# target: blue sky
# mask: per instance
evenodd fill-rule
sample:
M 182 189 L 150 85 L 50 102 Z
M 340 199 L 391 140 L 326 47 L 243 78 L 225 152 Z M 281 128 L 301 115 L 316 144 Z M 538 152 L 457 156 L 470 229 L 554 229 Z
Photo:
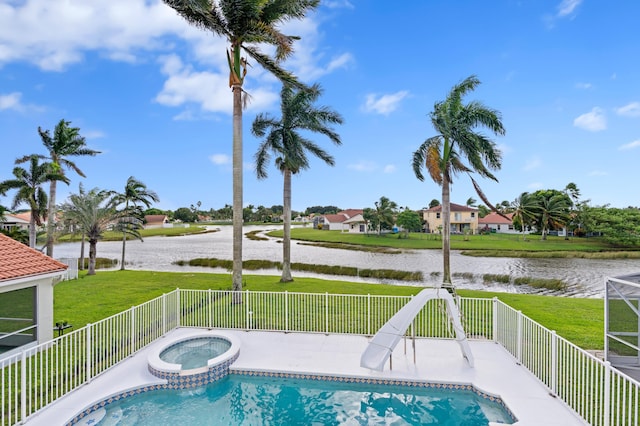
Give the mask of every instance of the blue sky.
M 479 180 L 491 202 L 511 201 L 524 191 L 562 188 L 573 181 L 592 205 L 640 206 L 635 182 L 640 181 L 640 33 L 637 29 L 640 3 L 634 0 L 610 2 L 583 0 L 408 1 L 400 3 L 366 0 L 327 0 L 305 20 L 287 23 L 282 32 L 303 37 L 295 46 L 296 52 L 284 65 L 307 83 L 319 83 L 324 91 L 317 104 L 331 107 L 342 115 L 346 123 L 336 128 L 344 143 L 339 148 L 318 134 L 311 137 L 335 157 L 334 168 L 313 158 L 310 169 L 293 178 L 293 210 L 301 210 L 314 205 L 335 205 L 343 209 L 371 207 L 383 195 L 403 206 L 418 210 L 440 195 L 440 188 L 431 181 L 418 182 L 411 168 L 412 154 L 425 139 L 435 134 L 428 118 L 435 102 L 443 99 L 454 84 L 475 73 L 482 83 L 469 97 L 501 111 L 507 136 L 494 138 L 503 153 L 503 166 L 496 174 L 500 182 Z M 175 209 L 201 201 L 203 210 L 232 204 L 231 143 L 231 98 L 225 54 L 226 41 L 191 27 L 170 8 L 156 0 L 0 0 L 0 180 L 10 179 L 15 157 L 45 152 L 36 128 L 52 129 L 63 118 L 80 128 L 90 147 L 103 152 L 99 156 L 76 160 L 87 179 L 71 174 L 71 186 L 58 185 L 58 203 L 79 187 L 122 190 L 128 177 L 133 175 L 159 194 L 158 208 Z M 250 68 L 243 87 L 253 97 L 244 115 L 244 205 L 282 205 L 282 176 L 272 167 L 267 180 L 257 180 L 252 164 L 259 141 L 250 134 L 251 123 L 259 111 L 279 115 L 279 83 L 256 65 Z M 452 187 L 452 201 L 464 204 L 469 197 L 477 198 L 467 176 L 459 176 Z M 9 206 L 11 192 L 0 203 Z

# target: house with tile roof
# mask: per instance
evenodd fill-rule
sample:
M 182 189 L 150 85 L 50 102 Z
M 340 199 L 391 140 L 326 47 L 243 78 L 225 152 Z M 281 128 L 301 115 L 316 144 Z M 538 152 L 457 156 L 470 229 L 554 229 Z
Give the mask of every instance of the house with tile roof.
M 452 234 L 463 234 L 468 232 L 474 235 L 478 230 L 478 209 L 453 203 L 450 203 L 450 221 Z M 443 224 L 442 211 L 442 205 L 423 210 L 423 217 L 425 232 L 433 233 L 437 233 L 441 232 Z
M 362 209 L 349 209 L 338 212 L 337 214 L 327 214 L 314 217 L 314 228 L 320 228 L 324 230 L 339 230 L 345 232 L 366 232 L 365 228 L 359 225 L 366 223 L 365 222 L 362 216 L 364 212 Z
M 520 233 L 520 231 L 516 230 L 513 225 L 512 220 L 513 213 L 504 214 L 508 217 L 508 219 L 494 212 L 491 212 L 484 217 L 478 219 L 478 223 L 479 229 L 482 232 L 505 233 L 512 234 Z
M 52 339 L 54 322 L 53 313 L 53 287 L 66 273 L 67 265 L 51 258 L 42 253 L 4 235 L 0 233 L 0 358 L 9 354 L 14 353 L 22 348 L 44 342 Z
M 21 229 L 28 230 L 29 226 L 29 221 L 30 217 L 26 218 L 26 219 L 22 217 L 22 215 L 7 213 L 5 212 L 2 218 L 0 218 L 0 229 L 9 230 L 16 228 Z
M 145 229 L 160 228 L 166 227 L 170 227 L 169 219 L 167 215 L 145 215 L 144 218 L 145 226 L 144 224 Z

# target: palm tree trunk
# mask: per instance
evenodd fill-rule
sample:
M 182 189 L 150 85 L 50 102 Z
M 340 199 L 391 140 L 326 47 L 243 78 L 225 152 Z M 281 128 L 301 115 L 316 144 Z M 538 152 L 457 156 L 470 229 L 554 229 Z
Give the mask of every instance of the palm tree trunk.
M 57 181 L 53 179 L 50 183 L 50 187 L 48 205 L 47 229 L 46 252 L 47 256 L 53 257 L 53 247 L 55 226 L 55 222 L 54 218 L 55 214 L 55 202 L 57 190 Z
M 292 282 L 293 280 L 291 273 L 291 239 L 290 235 L 291 221 L 291 171 L 285 168 L 284 173 L 283 204 L 284 226 L 283 249 L 283 265 L 282 274 L 280 282 Z
M 124 227 L 123 229 L 122 249 L 121 258 L 121 265 L 120 270 L 125 270 L 125 255 L 126 237 L 126 233 Z M 128 211 L 128 199 L 125 204 L 125 211 L 129 212 Z M 126 227 L 126 223 L 122 223 L 123 228 L 125 225 Z
M 126 238 L 126 234 L 123 230 L 122 250 L 121 259 L 121 265 L 120 270 L 125 270 L 125 254 Z
M 31 248 L 35 248 L 36 242 L 36 223 L 34 215 L 34 211 L 32 209 L 31 213 L 29 229 L 29 247 Z
M 84 260 L 85 256 L 84 251 L 85 253 L 85 234 L 83 231 L 81 238 L 80 257 L 80 269 L 83 270 L 84 270 Z
M 95 269 L 96 263 L 97 241 L 92 239 L 89 242 L 89 266 L 87 275 L 94 275 L 96 274 Z
M 232 291 L 242 291 L 242 248 L 243 204 L 243 176 L 242 171 L 243 155 L 242 120 L 242 86 L 237 84 L 232 87 L 233 93 L 233 196 L 233 258 Z M 241 303 L 241 299 L 234 297 L 234 303 Z
M 442 185 L 442 209 L 441 209 L 443 224 L 442 236 L 443 244 L 443 283 L 445 287 L 451 287 L 452 285 L 450 266 L 450 185 L 448 177 L 448 170 L 445 170 Z

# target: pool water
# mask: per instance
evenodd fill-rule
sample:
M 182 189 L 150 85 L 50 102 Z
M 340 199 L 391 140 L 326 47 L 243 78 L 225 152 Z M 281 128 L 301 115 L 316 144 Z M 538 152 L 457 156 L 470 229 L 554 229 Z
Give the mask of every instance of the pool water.
M 231 342 L 225 339 L 216 337 L 203 337 L 182 341 L 170 346 L 160 353 L 160 359 L 171 364 L 180 364 L 182 369 L 187 370 L 207 366 L 208 359 L 212 359 L 226 352 L 231 346 Z
M 103 426 L 148 425 L 158 426 L 167 425 L 318 425 L 445 425 L 486 426 L 490 422 L 511 424 L 515 421 L 508 411 L 499 403 L 485 398 L 469 390 L 459 390 L 335 382 L 317 380 L 246 376 L 231 374 L 221 380 L 208 386 L 189 390 L 175 391 L 163 390 L 146 392 L 110 404 L 91 415 L 92 423 Z

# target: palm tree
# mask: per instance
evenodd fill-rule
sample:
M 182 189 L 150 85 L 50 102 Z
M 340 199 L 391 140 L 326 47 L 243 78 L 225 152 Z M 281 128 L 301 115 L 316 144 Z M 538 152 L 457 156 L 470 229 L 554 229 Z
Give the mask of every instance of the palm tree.
M 514 211 L 512 216 L 513 222 L 519 222 L 521 227 L 523 242 L 526 238 L 525 235 L 526 229 L 528 224 L 535 220 L 536 213 L 539 211 L 539 204 L 535 197 L 527 192 L 523 192 L 511 203 L 511 207 Z
M 159 202 L 159 197 L 154 191 L 147 189 L 146 185 L 132 176 L 130 176 L 127 181 L 123 193 L 116 194 L 113 201 L 118 205 L 124 204 L 124 208 L 122 212 L 124 216 L 121 220 L 118 225 L 123 234 L 122 245 L 122 253 L 120 270 L 125 270 L 125 250 L 127 235 L 131 235 L 142 240 L 138 231 L 142 227 L 143 213 L 141 209 L 141 204 L 149 208 L 153 202 Z
M 0 183 L 0 194 L 12 189 L 17 189 L 11 208 L 14 209 L 20 204 L 24 202 L 28 204 L 30 209 L 29 244 L 30 248 L 35 248 L 36 240 L 36 226 L 42 226 L 42 219 L 47 217 L 47 193 L 41 188 L 45 183 L 59 180 L 69 184 L 68 178 L 58 171 L 55 170 L 51 163 L 40 163 L 40 158 L 37 154 L 26 157 L 29 162 L 29 170 L 16 166 L 13 170 L 14 178 Z
M 43 144 L 48 151 L 48 156 L 38 156 L 42 159 L 50 160 L 53 164 L 54 172 L 65 175 L 64 169 L 72 169 L 82 177 L 86 177 L 80 168 L 72 161 L 67 158 L 73 156 L 95 156 L 101 152 L 87 148 L 85 138 L 80 135 L 80 128 L 70 127 L 71 121 L 60 120 L 54 129 L 53 138 L 48 130 L 44 131 L 38 126 L 38 132 L 42 140 Z M 49 196 L 47 214 L 47 231 L 46 252 L 48 256 L 53 257 L 53 249 L 55 225 L 55 209 L 57 186 L 57 180 L 50 181 Z M 17 164 L 28 160 L 30 155 L 16 160 Z
M 103 232 L 123 217 L 123 213 L 117 210 L 113 191 L 101 190 L 94 188 L 88 192 L 77 194 L 70 194 L 68 203 L 63 204 L 62 209 L 65 216 L 72 217 L 75 222 L 79 225 L 81 231 L 86 235 L 89 242 L 89 262 L 88 275 L 95 275 L 95 270 L 97 250 L 97 243 L 102 237 Z
M 379 201 L 374 202 L 375 208 L 373 211 L 374 216 L 375 216 L 378 229 L 378 235 L 381 235 L 382 227 L 391 228 L 394 224 L 395 220 L 395 216 L 397 209 L 397 204 L 386 197 L 382 196 Z
M 546 240 L 549 229 L 560 227 L 565 225 L 569 219 L 569 211 L 571 202 L 568 196 L 562 193 L 556 193 L 548 197 L 541 197 L 539 200 L 540 222 L 541 228 L 541 239 Z
M 242 132 L 243 84 L 247 71 L 248 62 L 246 57 L 241 57 L 243 51 L 266 70 L 284 83 L 291 84 L 299 88 L 305 88 L 294 75 L 280 67 L 279 62 L 290 56 L 293 51 L 293 42 L 299 37 L 286 35 L 279 30 L 278 25 L 289 20 L 303 18 L 308 11 L 316 8 L 320 0 L 163 0 L 191 24 L 225 38 L 231 44 L 227 54 L 229 70 L 229 84 L 233 93 L 233 260 L 232 289 L 239 292 L 242 288 L 243 175 Z M 275 47 L 275 54 L 273 58 L 262 53 L 256 45 L 265 44 Z
M 491 170 L 498 170 L 501 166 L 501 153 L 494 142 L 486 136 L 475 131 L 478 126 L 485 127 L 494 134 L 501 135 L 505 133 L 499 112 L 489 108 L 480 102 L 474 101 L 464 104 L 462 98 L 481 83 L 475 76 L 471 76 L 453 87 L 445 100 L 436 103 L 430 117 L 433 126 L 438 134 L 426 140 L 413 155 L 413 170 L 419 180 L 425 180 L 422 171 L 423 166 L 427 170 L 434 182 L 442 187 L 443 249 L 443 261 L 444 265 L 443 284 L 452 288 L 450 265 L 450 187 L 454 175 L 463 172 L 468 174 L 480 198 L 490 207 L 495 210 L 471 175 L 474 171 L 481 176 L 497 181 Z
M 335 164 L 333 157 L 312 141 L 301 135 L 300 131 L 306 131 L 318 133 L 325 135 L 336 145 L 341 145 L 340 137 L 329 125 L 334 124 L 340 124 L 344 121 L 339 114 L 326 107 L 314 107 L 313 103 L 320 97 L 322 91 L 319 85 L 313 85 L 309 90 L 296 90 L 290 86 L 284 84 L 281 93 L 281 118 L 277 119 L 264 114 L 259 114 L 253 122 L 252 133 L 259 138 L 266 137 L 259 147 L 255 155 L 256 171 L 259 180 L 267 177 L 267 166 L 272 153 L 276 156 L 275 165 L 284 176 L 283 196 L 284 235 L 283 240 L 283 265 L 281 282 L 289 282 L 293 281 L 291 274 L 291 251 L 290 247 L 291 209 L 291 176 L 310 167 L 307 151 L 331 166 Z

